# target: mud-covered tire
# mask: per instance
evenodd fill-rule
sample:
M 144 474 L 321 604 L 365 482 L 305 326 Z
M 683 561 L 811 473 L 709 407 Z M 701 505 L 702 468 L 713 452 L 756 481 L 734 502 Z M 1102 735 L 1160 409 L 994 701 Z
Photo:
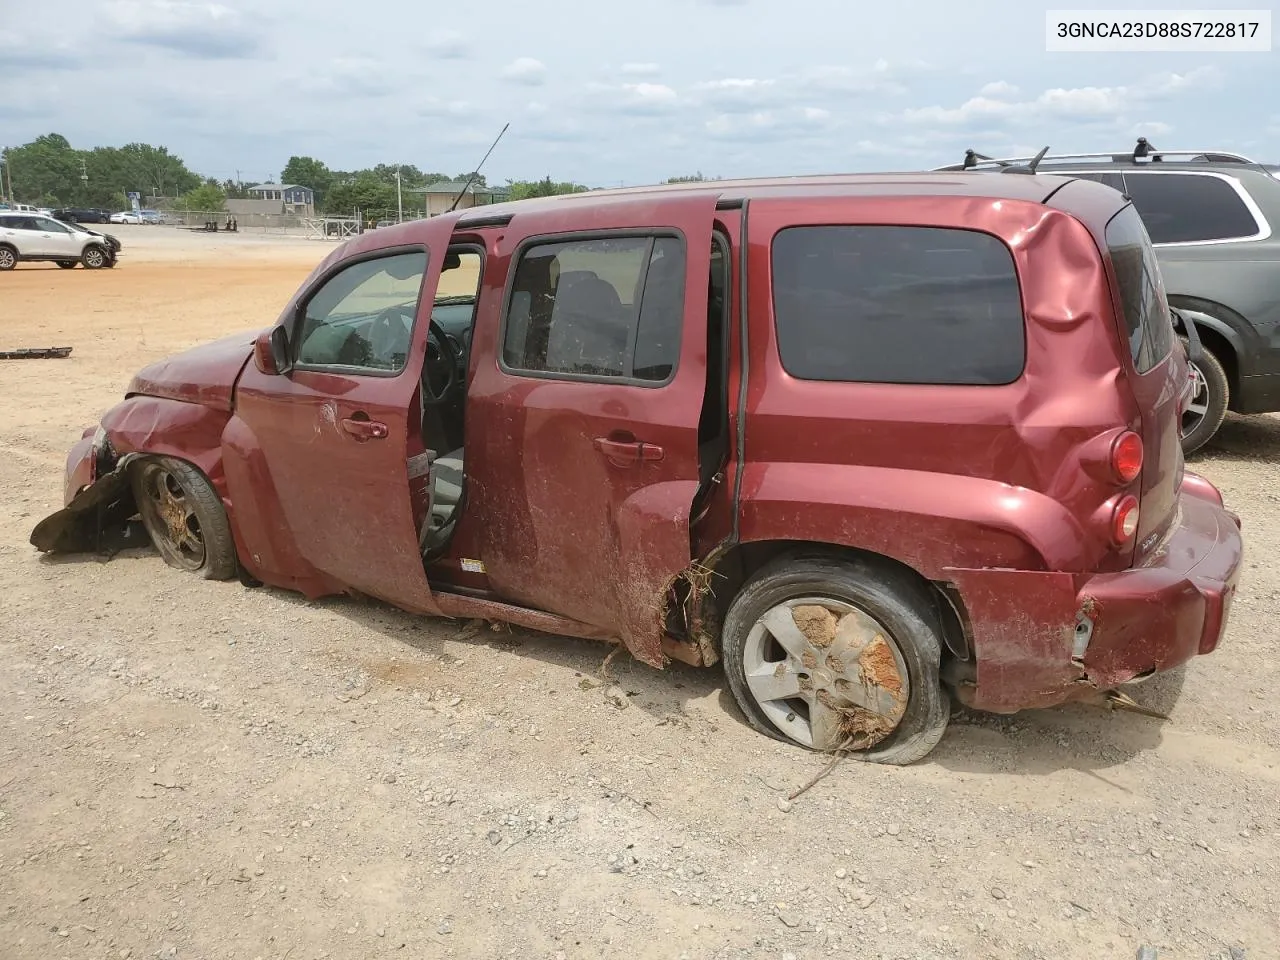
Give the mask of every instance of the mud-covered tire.
M 1181 441 L 1184 456 L 1189 455 L 1202 447 L 1216 434 L 1225 418 L 1230 403 L 1230 388 L 1228 376 L 1220 359 L 1202 344 L 1201 357 L 1198 363 L 1190 364 L 1194 373 L 1198 373 L 1200 381 L 1197 387 L 1197 397 L 1192 397 L 1197 410 L 1183 415 L 1183 433 Z M 1187 337 L 1179 335 L 1184 351 L 1189 352 L 1189 341 Z
M 17 265 L 19 258 L 17 252 L 13 247 L 6 245 L 0 245 L 0 271 L 13 270 Z
M 896 661 L 906 669 L 907 703 L 891 733 L 867 748 L 850 754 L 865 760 L 892 765 L 908 765 L 926 756 L 943 737 L 950 717 L 950 699 L 940 680 L 941 626 L 927 587 L 907 572 L 888 565 L 861 559 L 837 559 L 815 556 L 784 556 L 762 568 L 750 578 L 728 608 L 722 635 L 722 658 L 731 692 L 752 727 L 767 736 L 810 749 L 816 748 L 784 732 L 751 690 L 745 664 L 749 641 L 759 621 L 779 606 L 803 598 L 824 598 L 869 616 L 897 654 Z
M 97 244 L 92 244 L 84 249 L 80 259 L 83 266 L 87 269 L 100 269 L 108 265 L 110 258 L 109 253 L 101 246 Z
M 155 547 L 167 564 L 211 580 L 227 580 L 236 577 L 238 564 L 228 518 L 218 495 L 204 474 L 192 464 L 176 458 L 151 457 L 132 464 L 130 482 L 140 517 Z
M 77 261 L 73 260 L 57 260 L 57 266 L 63 269 L 72 269 L 77 265 Z

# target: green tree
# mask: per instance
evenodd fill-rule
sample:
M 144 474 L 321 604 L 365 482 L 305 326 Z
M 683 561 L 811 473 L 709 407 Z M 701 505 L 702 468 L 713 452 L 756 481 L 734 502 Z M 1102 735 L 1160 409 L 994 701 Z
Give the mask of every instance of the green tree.
M 335 174 L 321 161 L 312 157 L 295 155 L 290 157 L 281 174 L 281 183 L 298 185 L 308 187 L 313 191 L 317 205 L 321 203 L 335 181 Z
M 708 179 L 699 171 L 694 174 L 669 178 L 664 182 L 670 184 L 689 182 L 702 182 Z
M 383 181 L 370 169 L 353 174 L 344 182 L 335 182 L 326 195 L 323 206 L 326 213 L 350 216 L 356 209 L 364 212 L 375 211 L 380 214 L 396 209 L 396 190 L 394 184 Z
M 561 195 L 588 191 L 589 187 L 570 182 L 555 182 L 549 175 L 538 181 L 508 181 L 510 192 L 510 200 L 516 200 Z
M 215 212 L 223 210 L 225 206 L 226 195 L 221 186 L 215 181 L 210 180 L 182 195 L 175 203 L 175 208 L 181 211 L 200 212 Z

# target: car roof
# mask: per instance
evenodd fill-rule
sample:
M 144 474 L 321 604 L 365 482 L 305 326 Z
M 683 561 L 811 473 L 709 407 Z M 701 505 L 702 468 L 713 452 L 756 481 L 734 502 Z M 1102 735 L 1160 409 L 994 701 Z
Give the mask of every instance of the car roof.
M 510 218 L 521 211 L 559 206 L 587 206 L 622 198 L 696 194 L 712 196 L 722 205 L 734 205 L 750 199 L 790 199 L 936 196 L 950 198 L 991 198 L 1043 203 L 1057 191 L 1077 178 L 1041 174 L 992 177 L 973 177 L 963 173 L 915 172 L 839 174 L 687 182 L 594 190 L 551 197 L 533 198 L 467 208 L 459 213 L 458 227 L 478 226 Z

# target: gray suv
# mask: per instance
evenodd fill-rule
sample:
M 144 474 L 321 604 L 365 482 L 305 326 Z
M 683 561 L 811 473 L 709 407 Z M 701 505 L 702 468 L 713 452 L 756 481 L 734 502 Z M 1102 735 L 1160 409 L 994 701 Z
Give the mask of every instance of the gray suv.
M 1233 153 L 1218 151 L 1160 151 L 1140 137 L 1132 153 L 1047 155 L 995 159 L 967 150 L 964 162 L 935 169 L 1067 175 L 1099 181 L 1128 195 L 1139 213 L 1155 248 L 1170 305 L 1177 311 L 1196 383 L 1195 394 L 1183 418 L 1183 449 L 1187 454 L 1202 447 L 1217 431 L 1228 410 L 1246 415 L 1280 411 L 1280 233 L 1280 165 L 1261 163 Z M 1187 333 L 1199 340 L 1202 349 L 1189 347 Z

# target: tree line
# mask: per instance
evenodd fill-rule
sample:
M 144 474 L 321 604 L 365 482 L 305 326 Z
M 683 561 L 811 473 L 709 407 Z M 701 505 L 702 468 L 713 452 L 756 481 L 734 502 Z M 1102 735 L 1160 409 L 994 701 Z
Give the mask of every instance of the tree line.
M 165 147 L 133 142 L 120 147 L 74 148 L 64 136 L 52 132 L 0 154 L 4 174 L 0 178 L 0 194 L 13 193 L 9 199 L 50 207 L 95 207 L 118 211 L 130 207 L 126 194 L 135 191 L 150 200 L 166 198 L 174 209 L 198 211 L 224 210 L 226 200 L 248 198 L 247 190 L 256 184 L 200 176 Z M 397 176 L 405 210 L 424 205 L 413 191 L 439 182 L 465 182 L 473 172 L 450 175 L 440 172 L 424 172 L 413 164 L 379 165 L 359 170 L 334 170 L 315 157 L 291 156 L 281 172 L 279 183 L 304 186 L 313 189 L 317 211 L 349 216 L 354 210 L 394 213 L 397 208 Z M 549 175 L 539 180 L 506 180 L 508 195 L 513 200 L 586 191 L 588 186 L 568 181 L 555 181 Z M 484 175 L 476 174 L 472 183 L 482 189 L 489 186 Z

